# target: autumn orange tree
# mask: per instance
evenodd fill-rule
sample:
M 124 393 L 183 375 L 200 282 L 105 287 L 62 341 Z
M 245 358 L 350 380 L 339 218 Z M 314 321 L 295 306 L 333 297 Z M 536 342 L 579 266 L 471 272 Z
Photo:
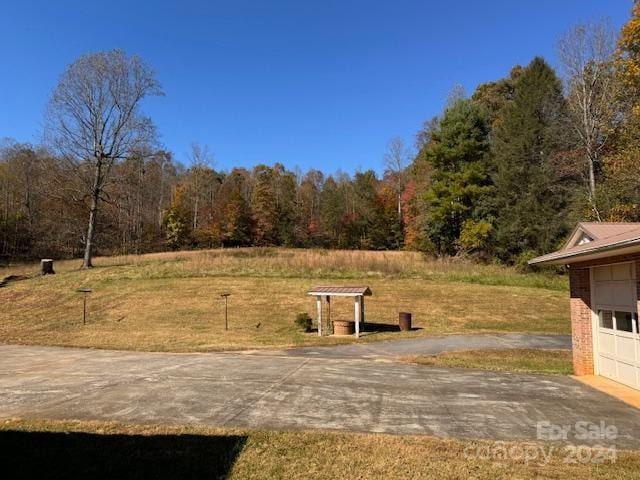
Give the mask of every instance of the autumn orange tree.
M 618 44 L 618 49 L 616 63 L 618 76 L 621 86 L 620 93 L 623 94 L 625 102 L 630 110 L 637 116 L 640 116 L 640 3 L 636 2 L 633 7 L 631 19 L 622 27 Z
M 623 27 L 619 37 L 615 63 L 617 84 L 616 93 L 620 107 L 619 116 L 621 120 L 615 133 L 614 141 L 604 160 L 605 183 L 600 191 L 607 208 L 606 219 L 612 221 L 640 221 L 640 195 L 637 190 L 640 183 L 640 4 L 636 3 L 633 8 L 631 18 Z

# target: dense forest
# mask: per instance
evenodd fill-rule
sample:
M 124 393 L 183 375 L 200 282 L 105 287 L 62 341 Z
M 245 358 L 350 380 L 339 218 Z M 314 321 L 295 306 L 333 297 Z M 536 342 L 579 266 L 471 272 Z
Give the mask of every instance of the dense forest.
M 526 66 L 515 65 L 506 77 L 479 85 L 469 97 L 458 87 L 453 88 L 442 114 L 424 123 L 411 146 L 397 138 L 390 141 L 384 159 L 372 159 L 371 165 L 385 164 L 382 177 L 371 169 L 353 174 L 291 171 L 279 164 L 218 171 L 208 147 L 194 143 L 187 163 L 179 163 L 169 151 L 159 148 L 151 120 L 140 114 L 139 103 L 145 96 L 162 94 L 151 70 L 141 60 L 118 51 L 83 56 L 65 71 L 47 109 L 46 134 L 40 146 L 4 140 L 0 153 L 0 259 L 84 257 L 89 267 L 91 254 L 127 254 L 172 249 L 273 245 L 359 249 L 413 249 L 436 255 L 462 255 L 522 265 L 532 256 L 558 248 L 576 221 L 640 221 L 640 6 L 635 6 L 630 20 L 618 34 L 605 21 L 576 25 L 558 42 L 558 72 L 544 58 L 535 58 Z M 113 95 L 114 85 L 123 90 Z

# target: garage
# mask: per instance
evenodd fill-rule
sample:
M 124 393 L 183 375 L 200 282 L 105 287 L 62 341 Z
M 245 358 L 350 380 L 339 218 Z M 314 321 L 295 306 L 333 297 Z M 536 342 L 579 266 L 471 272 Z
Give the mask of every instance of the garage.
M 596 369 L 599 374 L 628 385 L 640 389 L 640 337 L 638 329 L 635 268 L 633 263 L 622 263 L 593 268 L 592 280 L 596 329 L 595 341 Z
M 640 261 L 640 223 L 579 223 L 565 246 L 561 250 L 533 259 L 529 263 L 533 265 L 565 265 L 569 272 L 574 374 L 579 375 L 600 375 L 640 391 L 640 330 L 638 320 L 638 300 Z

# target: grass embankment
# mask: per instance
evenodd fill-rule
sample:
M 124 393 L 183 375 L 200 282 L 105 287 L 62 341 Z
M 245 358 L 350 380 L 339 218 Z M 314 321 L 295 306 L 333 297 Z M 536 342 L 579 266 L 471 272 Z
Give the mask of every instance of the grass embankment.
M 324 432 L 260 432 L 199 427 L 136 426 L 102 422 L 82 422 L 10 420 L 0 423 L 0 443 L 6 460 L 5 471 L 21 472 L 23 477 L 69 478 L 220 478 L 243 479 L 281 478 L 298 479 L 373 478 L 424 479 L 540 479 L 545 478 L 636 479 L 640 466 L 640 455 L 636 452 L 617 452 L 614 463 L 566 463 L 577 458 L 575 453 L 560 447 L 536 443 L 471 441 L 411 436 L 402 437 L 379 434 L 355 434 Z M 506 449 L 510 454 L 502 460 L 491 453 L 497 447 Z M 598 458 L 598 452 L 580 451 L 580 458 L 586 460 Z M 543 460 L 540 448 L 550 455 L 547 462 Z
M 387 332 L 364 335 L 363 341 L 431 334 L 495 332 L 569 333 L 569 317 L 565 278 L 540 274 L 523 274 L 504 267 L 449 260 L 430 260 L 417 253 L 267 249 L 227 249 L 219 250 L 95 258 L 95 269 L 87 271 L 79 270 L 79 260 L 55 262 L 56 275 L 15 282 L 0 289 L 0 341 L 10 343 L 99 347 L 104 348 L 171 351 L 203 351 L 349 342 L 351 338 L 320 337 L 298 331 L 293 322 L 296 313 L 303 311 L 315 316 L 315 301 L 305 294 L 313 284 L 369 284 L 375 294 L 366 301 L 367 320 L 372 323 L 397 324 L 398 311 L 412 311 L 416 330 L 407 333 Z M 336 299 L 331 304 L 332 319 L 352 319 L 354 309 L 350 300 Z M 93 289 L 88 301 L 89 317 L 87 325 L 82 326 L 82 296 L 75 291 L 81 286 Z M 36 271 L 36 265 L 21 265 L 0 270 L 0 275 L 27 274 Z M 224 331 L 223 306 L 219 294 L 229 292 L 229 331 Z
M 447 352 L 436 355 L 409 356 L 404 358 L 408 362 L 431 366 L 462 368 L 470 368 L 497 371 L 509 371 L 567 375 L 572 374 L 572 351 L 558 350 L 516 349 L 479 349 L 463 351 Z

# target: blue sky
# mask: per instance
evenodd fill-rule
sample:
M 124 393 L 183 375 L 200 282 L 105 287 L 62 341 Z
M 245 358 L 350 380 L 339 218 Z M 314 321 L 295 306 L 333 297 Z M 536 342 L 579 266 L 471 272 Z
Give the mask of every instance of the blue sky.
M 609 17 L 617 29 L 628 19 L 633 0 L 541 0 L 521 2 L 504 0 L 382 1 L 321 0 L 253 1 L 45 1 L 5 1 L 0 7 L 0 136 L 37 143 L 40 137 L 44 107 L 63 69 L 82 53 L 117 48 L 139 55 L 152 65 L 167 95 L 145 103 L 145 110 L 157 124 L 163 145 L 184 162 L 193 140 L 210 146 L 218 168 L 280 162 L 288 167 L 317 168 L 327 172 L 373 168 L 380 171 L 387 142 L 396 135 L 411 141 L 424 120 L 440 113 L 451 86 L 460 82 L 470 94 L 477 84 L 505 76 L 514 64 L 527 64 L 534 55 L 542 55 L 556 66 L 555 45 L 559 36 L 576 22 Z

